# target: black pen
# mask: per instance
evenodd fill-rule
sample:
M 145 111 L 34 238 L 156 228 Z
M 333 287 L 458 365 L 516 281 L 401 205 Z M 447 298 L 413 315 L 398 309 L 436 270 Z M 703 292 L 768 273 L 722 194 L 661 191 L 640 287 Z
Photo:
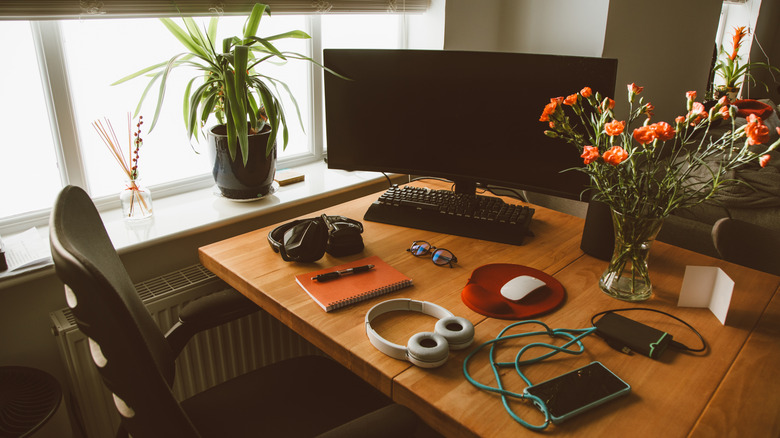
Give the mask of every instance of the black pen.
M 352 268 L 320 274 L 312 278 L 312 280 L 319 281 L 325 281 L 335 279 L 340 277 L 344 275 L 353 274 L 364 272 L 368 271 L 374 268 L 374 265 L 369 264 L 369 265 L 360 266 Z

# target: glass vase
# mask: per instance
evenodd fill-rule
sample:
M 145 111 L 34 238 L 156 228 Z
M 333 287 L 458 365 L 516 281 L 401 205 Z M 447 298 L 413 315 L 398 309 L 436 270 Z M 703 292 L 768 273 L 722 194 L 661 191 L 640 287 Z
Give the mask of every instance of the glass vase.
M 122 214 L 125 220 L 130 221 L 144 220 L 152 217 L 152 198 L 151 193 L 148 189 L 141 185 L 140 180 L 135 179 L 126 181 L 126 188 L 120 194 L 120 198 L 122 210 Z
M 615 298 L 628 301 L 641 301 L 650 298 L 652 291 L 652 287 L 648 272 L 647 260 L 651 246 L 663 224 L 663 218 L 657 217 L 635 217 L 611 210 L 614 229 L 614 250 L 608 267 L 601 277 L 599 283 L 601 289 L 607 294 Z

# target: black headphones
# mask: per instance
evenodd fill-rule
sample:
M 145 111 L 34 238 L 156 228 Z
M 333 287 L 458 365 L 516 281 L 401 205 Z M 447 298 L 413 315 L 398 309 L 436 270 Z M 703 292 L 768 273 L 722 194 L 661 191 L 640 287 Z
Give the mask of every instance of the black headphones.
M 326 252 L 337 257 L 354 254 L 363 250 L 364 246 L 362 238 L 363 227 L 361 222 L 341 216 L 329 216 L 324 214 L 319 217 L 296 220 L 277 227 L 268 233 L 268 241 L 272 249 L 281 254 L 284 261 L 312 262 L 320 259 Z

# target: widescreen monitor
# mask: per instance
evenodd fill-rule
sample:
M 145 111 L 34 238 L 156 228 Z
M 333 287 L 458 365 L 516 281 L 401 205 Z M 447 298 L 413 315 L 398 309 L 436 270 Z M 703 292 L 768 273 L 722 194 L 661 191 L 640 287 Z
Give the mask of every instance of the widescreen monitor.
M 421 50 L 325 49 L 324 65 L 350 80 L 325 73 L 326 132 L 328 164 L 330 168 L 376 171 L 445 178 L 455 182 L 457 191 L 474 192 L 476 186 L 490 185 L 531 191 L 579 200 L 587 184 L 587 175 L 581 172 L 564 170 L 584 165 L 574 145 L 544 135 L 547 124 L 539 121 L 544 106 L 554 97 L 572 94 L 587 86 L 605 96 L 614 97 L 617 61 L 612 59 L 515 53 Z

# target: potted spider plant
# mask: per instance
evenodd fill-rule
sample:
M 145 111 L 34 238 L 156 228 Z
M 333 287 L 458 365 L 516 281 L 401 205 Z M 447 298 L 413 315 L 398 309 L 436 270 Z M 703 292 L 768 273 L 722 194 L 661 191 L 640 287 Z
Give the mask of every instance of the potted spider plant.
M 244 25 L 243 35 L 223 39 L 220 51 L 215 45 L 218 17 L 211 18 L 206 29 L 200 29 L 192 18 L 184 17 L 182 28 L 169 18 L 160 18 L 161 22 L 187 50 L 172 57 L 167 61 L 146 68 L 118 80 L 114 85 L 142 76 L 151 77 L 136 108 L 138 112 L 150 89 L 159 81 L 159 90 L 150 132 L 154 129 L 161 109 L 170 72 L 177 67 L 192 67 L 197 72 L 186 85 L 183 107 L 186 128 L 190 138 L 198 138 L 198 130 L 206 125 L 212 113 L 219 124 L 208 129 L 207 134 L 214 162 L 213 171 L 215 181 L 223 196 L 233 199 L 257 199 L 270 193 L 274 176 L 277 151 L 277 139 L 281 133 L 283 150 L 287 146 L 288 136 L 287 121 L 279 95 L 281 89 L 289 95 L 300 120 L 300 112 L 294 97 L 285 83 L 262 73 L 259 68 L 268 60 L 285 62 L 291 59 L 308 61 L 325 68 L 307 56 L 293 52 L 282 52 L 275 47 L 274 42 L 283 39 L 309 39 L 309 35 L 302 31 L 295 30 L 267 37 L 256 36 L 263 16 L 271 14 L 268 5 L 257 3 L 253 8 Z

